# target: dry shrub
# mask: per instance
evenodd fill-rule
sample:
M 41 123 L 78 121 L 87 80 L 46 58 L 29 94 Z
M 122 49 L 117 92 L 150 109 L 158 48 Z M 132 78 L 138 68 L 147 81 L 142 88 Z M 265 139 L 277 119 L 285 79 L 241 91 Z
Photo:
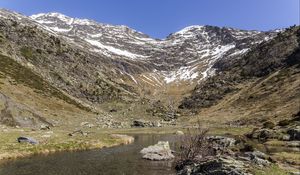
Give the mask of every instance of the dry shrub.
M 180 147 L 177 156 L 177 166 L 183 165 L 185 164 L 201 162 L 203 160 L 208 156 L 214 155 L 214 151 L 213 150 L 212 145 L 207 138 L 207 134 L 209 130 L 201 127 L 199 122 L 198 121 L 198 126 L 194 132 L 190 130 L 184 135 L 180 137 Z

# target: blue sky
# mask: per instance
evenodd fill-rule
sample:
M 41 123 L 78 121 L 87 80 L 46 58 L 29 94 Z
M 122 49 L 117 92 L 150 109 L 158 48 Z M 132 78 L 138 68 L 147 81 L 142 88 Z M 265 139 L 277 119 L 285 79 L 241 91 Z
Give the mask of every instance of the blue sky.
M 207 25 L 226 26 L 244 29 L 267 30 L 286 27 L 295 24 L 299 25 L 299 8 L 300 10 L 299 0 L 0 0 L 0 7 L 5 8 L 19 12 L 23 14 L 28 15 L 44 12 L 59 12 L 67 15 L 73 17 L 93 19 L 99 22 L 113 24 L 123 24 L 156 38 L 164 38 L 169 34 L 177 31 L 187 26 L 194 25 Z

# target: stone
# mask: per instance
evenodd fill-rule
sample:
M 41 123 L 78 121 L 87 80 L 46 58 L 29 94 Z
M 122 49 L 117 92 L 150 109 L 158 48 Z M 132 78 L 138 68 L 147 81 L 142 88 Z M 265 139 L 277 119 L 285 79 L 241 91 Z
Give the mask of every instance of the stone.
M 162 124 L 158 121 L 154 121 L 153 124 L 154 127 L 162 127 Z
M 117 109 L 111 109 L 108 111 L 112 113 L 113 112 L 117 112 Z
M 289 136 L 291 135 L 286 134 L 282 135 L 282 136 L 281 140 L 285 141 L 289 141 L 291 137 Z
M 46 134 L 48 135 L 43 135 L 40 137 L 46 138 L 50 138 L 52 136 L 50 135 Z
M 269 129 L 260 129 L 253 131 L 254 132 L 250 135 L 252 135 L 252 138 L 260 140 L 265 140 L 273 138 L 276 138 L 274 131 Z
M 38 144 L 38 140 L 37 142 L 36 140 L 32 138 L 26 137 L 20 136 L 22 137 L 18 137 L 17 140 L 19 143 L 29 143 L 34 145 Z
M 94 127 L 94 125 L 92 124 L 87 124 L 86 126 L 90 128 Z
M 144 148 L 139 152 L 144 155 L 143 156 L 144 159 L 153 160 L 158 160 L 156 161 L 165 160 L 169 160 L 174 158 L 176 157 L 172 154 L 172 150 L 170 149 L 169 142 L 167 141 L 159 141 L 157 144 L 149 146 L 150 147 Z
M 251 162 L 261 167 L 267 166 L 271 164 L 270 163 L 267 159 L 268 159 L 268 157 L 265 153 L 258 151 L 255 151 L 251 152 L 246 152 L 245 155 L 249 157 Z
M 262 159 L 266 159 L 267 155 L 265 153 L 258 151 L 253 151 L 252 154 L 254 156 Z
M 149 122 L 142 120 L 134 120 L 132 126 L 133 127 L 147 127 L 152 126 L 152 122 L 151 125 Z
M 214 143 L 219 147 L 230 147 L 234 145 L 235 145 L 236 141 L 235 139 L 227 137 L 221 136 L 210 136 L 206 138 L 211 142 Z
M 291 135 L 290 136 L 290 140 L 299 140 L 300 142 L 300 126 L 296 126 L 298 127 L 288 129 L 287 134 Z
M 174 133 L 177 135 L 184 135 L 184 132 L 179 130 Z
M 90 123 L 88 122 L 81 122 L 80 126 L 88 125 Z
M 40 130 L 50 130 L 50 126 L 48 125 L 43 124 L 40 126 Z

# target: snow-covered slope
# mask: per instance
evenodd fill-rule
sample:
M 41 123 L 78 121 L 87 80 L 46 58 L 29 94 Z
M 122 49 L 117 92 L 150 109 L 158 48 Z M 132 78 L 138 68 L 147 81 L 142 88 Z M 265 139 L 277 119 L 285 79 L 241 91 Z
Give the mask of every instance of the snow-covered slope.
M 220 59 L 238 59 L 251 48 L 265 40 L 270 40 L 277 32 L 271 32 L 249 31 L 223 27 L 223 28 L 212 26 L 190 26 L 170 35 L 164 39 L 154 39 L 142 33 L 123 25 L 112 25 L 100 23 L 92 20 L 74 18 L 58 13 L 45 13 L 34 15 L 28 17 L 12 12 L 5 10 L 0 10 L 0 18 L 11 18 L 17 21 L 22 21 L 21 25 L 35 25 L 42 30 L 58 37 L 62 37 L 71 44 L 83 49 L 93 55 L 99 58 L 99 64 L 110 69 L 113 73 L 110 78 L 114 81 L 132 86 L 136 88 L 160 91 L 170 87 L 190 86 L 194 86 L 214 74 L 215 70 L 214 64 Z M 97 67 L 92 60 L 90 66 Z
M 214 73 L 213 64 L 219 59 L 232 59 L 237 58 L 246 53 L 253 46 L 265 40 L 272 38 L 274 33 L 270 32 L 250 31 L 241 30 L 230 28 L 222 28 L 210 26 L 190 26 L 170 35 L 166 38 L 162 40 L 153 39 L 142 33 L 124 26 L 117 26 L 99 23 L 91 20 L 72 18 L 59 13 L 48 13 L 44 14 L 31 15 L 31 18 L 59 35 L 63 36 L 84 47 L 87 45 L 89 50 L 110 59 L 126 59 L 143 65 L 148 68 L 141 72 L 136 72 L 130 68 L 119 67 L 121 74 L 127 75 L 133 84 L 147 84 L 151 86 L 161 86 L 165 84 L 176 83 L 180 83 L 186 81 L 198 82 L 206 78 Z

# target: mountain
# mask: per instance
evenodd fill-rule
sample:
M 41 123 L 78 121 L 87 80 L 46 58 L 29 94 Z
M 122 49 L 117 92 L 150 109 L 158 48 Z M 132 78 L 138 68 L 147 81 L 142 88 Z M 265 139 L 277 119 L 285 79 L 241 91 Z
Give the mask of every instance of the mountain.
M 203 107 L 210 107 L 218 103 L 218 100 L 227 94 L 227 90 L 216 90 L 220 95 L 214 100 L 203 99 L 203 93 L 213 94 L 209 89 L 215 89 L 215 83 L 208 84 L 215 79 L 223 80 L 220 74 L 231 70 L 230 76 L 234 74 L 233 65 L 237 64 L 241 67 L 238 71 L 251 68 L 252 64 L 238 64 L 246 62 L 245 58 L 265 44 L 271 42 L 282 31 L 247 31 L 227 27 L 205 26 L 191 26 L 171 34 L 163 39 L 153 39 L 147 35 L 125 26 L 119 26 L 99 23 L 93 20 L 73 18 L 59 13 L 46 13 L 34 15 L 29 17 L 4 9 L 0 9 L 0 50 L 3 66 L 10 65 L 9 69 L 0 69 L 3 81 L 1 92 L 3 96 L 16 104 L 21 104 L 27 107 L 18 108 L 19 113 L 30 110 L 34 117 L 30 117 L 37 123 L 42 122 L 54 123 L 58 120 L 68 121 L 73 117 L 76 122 L 88 120 L 93 116 L 99 116 L 108 115 L 119 120 L 129 121 L 146 117 L 150 120 L 160 120 L 171 111 L 179 103 L 181 110 L 196 111 Z M 12 125 L 23 123 L 24 116 L 9 112 L 3 112 L 1 121 L 11 121 Z M 55 112 L 54 106 L 60 106 L 65 118 Z M 19 93 L 10 93 L 11 88 L 16 89 Z M 228 88 L 229 92 L 234 91 L 236 87 Z M 51 103 L 52 109 L 48 109 L 47 103 Z M 31 94 L 31 100 L 26 99 L 28 94 Z M 219 84 L 227 89 L 227 84 Z M 16 70 L 23 70 L 21 74 Z
M 272 118 L 272 120 L 279 120 L 283 118 L 289 118 L 300 110 L 300 26 L 294 26 L 279 34 L 273 39 L 262 43 L 253 48 L 246 54 L 242 58 L 229 61 L 219 59 L 213 67 L 217 70 L 215 76 L 210 77 L 205 82 L 198 84 L 192 92 L 190 96 L 184 99 L 179 107 L 182 109 L 192 109 L 197 112 L 201 111 L 199 115 L 210 117 L 214 116 L 216 119 L 222 117 L 225 122 L 240 123 L 248 124 L 249 119 L 255 125 L 261 124 L 263 120 Z
M 72 18 L 58 13 L 36 14 L 29 17 L 44 26 L 50 31 L 56 32 L 59 35 L 75 43 L 100 56 L 115 60 L 122 61 L 122 63 L 116 65 L 116 73 L 122 74 L 114 80 L 128 83 L 133 86 L 138 86 L 139 88 L 152 87 L 148 89 L 159 89 L 174 85 L 178 86 L 182 83 L 190 84 L 191 82 L 196 83 L 203 80 L 214 72 L 212 65 L 219 59 L 230 57 L 236 58 L 242 55 L 255 45 L 265 40 L 268 40 L 274 36 L 275 32 L 246 31 L 230 28 L 222 28 L 211 26 L 191 26 L 173 34 L 171 34 L 166 38 L 161 40 L 153 39 L 142 33 L 129 28 L 125 26 L 116 26 L 98 23 L 92 20 Z

